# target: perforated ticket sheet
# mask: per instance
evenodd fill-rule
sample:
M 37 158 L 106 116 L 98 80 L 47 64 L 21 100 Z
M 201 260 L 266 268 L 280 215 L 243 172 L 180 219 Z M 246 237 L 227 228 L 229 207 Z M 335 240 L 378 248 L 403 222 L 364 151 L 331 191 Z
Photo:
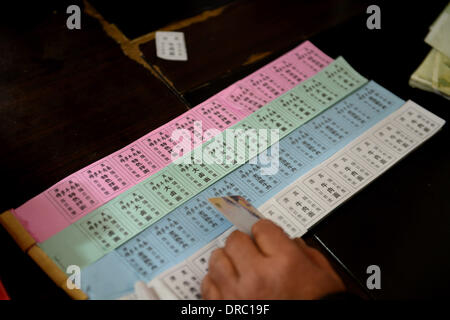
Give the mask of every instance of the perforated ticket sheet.
M 82 270 L 82 275 L 86 281 L 88 287 L 82 288 L 93 298 L 117 298 L 133 290 L 133 283 L 139 280 L 149 281 L 168 268 L 188 258 L 201 248 L 231 227 L 231 223 L 209 203 L 208 198 L 229 195 L 240 195 L 259 208 L 283 189 L 304 174 L 330 157 L 364 132 L 402 106 L 404 101 L 372 81 L 371 81 L 325 111 L 281 139 L 278 146 L 274 145 L 267 152 L 279 158 L 279 167 L 277 173 L 272 175 L 263 175 L 260 169 L 268 164 L 259 156 L 255 164 L 246 163 L 212 185 L 131 240 L 91 265 Z M 300 236 L 306 232 L 308 225 L 306 221 L 275 213 L 271 219 L 289 231 L 290 236 Z M 109 275 L 123 273 L 122 281 L 111 283 Z M 168 233 L 178 240 L 178 246 L 176 241 L 169 241 Z M 315 214 L 321 213 L 320 209 L 316 209 Z M 280 101 L 287 99 L 281 96 Z
M 123 192 L 119 196 L 100 207 L 38 245 L 64 270 L 70 265 L 87 266 L 158 221 L 208 187 L 234 171 L 248 160 L 252 152 L 238 151 L 244 146 L 238 141 L 242 136 L 238 135 L 233 143 L 235 163 L 228 165 L 224 159 L 211 159 L 210 163 L 218 160 L 219 164 L 194 163 L 186 164 L 171 163 L 153 175 Z M 234 131 L 244 124 L 250 129 L 276 129 L 279 134 L 269 142 L 275 143 L 298 127 L 307 122 L 367 82 L 367 80 L 352 69 L 343 58 L 339 58 L 310 78 L 288 91 L 308 102 L 303 105 L 295 102 L 289 105 L 298 113 L 295 118 L 282 103 L 278 103 L 278 98 L 268 103 L 231 127 Z M 225 157 L 228 152 L 208 153 L 216 139 L 224 140 L 228 132 L 221 132 L 209 142 L 202 144 L 199 148 L 206 157 Z M 142 201 L 141 205 L 146 207 L 144 211 L 132 212 L 129 208 L 139 197 Z M 172 235 L 160 237 L 163 242 L 169 242 L 171 247 L 180 245 Z M 165 230 L 175 222 L 171 221 L 169 225 L 155 232 L 155 236 L 163 235 Z M 263 145 L 258 142 L 248 144 L 259 149 Z M 190 157 L 196 149 L 184 156 Z M 182 247 L 188 245 L 183 242 Z M 226 145 L 230 145 L 228 140 Z
M 267 86 L 267 82 L 260 82 L 252 89 L 245 84 L 256 75 L 251 75 L 225 89 L 204 102 L 114 153 L 74 173 L 14 210 L 14 215 L 37 242 L 43 242 L 116 197 L 133 186 L 150 177 L 172 162 L 172 154 L 184 155 L 184 150 L 180 146 L 184 136 L 175 141 L 171 136 L 175 130 L 184 129 L 189 133 L 187 137 L 201 145 L 213 136 L 205 133 L 209 129 L 215 129 L 216 134 L 235 124 L 268 102 L 253 89 Z M 331 59 L 308 41 L 306 41 L 257 72 L 265 74 L 268 81 L 282 84 L 286 88 L 292 88 L 313 75 L 330 63 Z M 271 66 L 282 65 L 286 66 L 278 72 L 272 71 Z M 194 127 L 195 121 L 201 122 L 201 127 Z
M 234 227 L 207 199 L 237 195 L 246 199 L 266 217 L 282 227 L 291 238 L 300 237 L 310 228 L 434 134 L 444 125 L 444 121 L 411 101 L 406 102 L 373 81 L 369 81 L 358 73 L 341 57 L 333 60 L 307 41 L 286 54 L 218 93 L 204 102 L 114 153 L 72 174 L 15 210 L 14 215 L 56 266 L 64 272 L 69 265 L 81 266 L 82 290 L 92 299 L 138 298 L 133 292 L 135 284 L 145 282 L 158 299 L 200 299 L 200 282 L 207 271 L 209 256 L 214 249 L 223 246 L 227 237 Z M 199 154 L 203 161 L 196 162 Z
M 263 204 L 259 209 L 263 215 L 281 226 L 287 234 L 296 238 L 300 233 L 293 233 L 291 228 L 279 218 L 297 222 L 308 228 L 316 223 L 359 191 L 434 134 L 444 125 L 445 121 L 424 109 L 412 101 L 407 101 L 401 108 L 359 136 L 327 160 L 307 172 Z M 201 282 L 208 270 L 208 262 L 212 251 L 223 246 L 227 236 L 234 228 L 230 228 L 229 232 L 223 234 L 206 245 L 184 261 L 164 272 L 156 278 L 149 282 L 148 286 L 156 290 L 158 299 L 201 299 Z M 122 299 L 133 299 L 134 294 L 122 297 Z

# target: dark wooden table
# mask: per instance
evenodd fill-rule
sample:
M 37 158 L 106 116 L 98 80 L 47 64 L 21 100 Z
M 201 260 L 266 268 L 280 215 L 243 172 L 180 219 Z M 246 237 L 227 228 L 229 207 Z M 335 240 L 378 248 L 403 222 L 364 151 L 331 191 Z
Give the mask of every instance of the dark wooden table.
M 65 8 L 76 1 L 56 1 L 31 5 L 30 14 L 24 13 L 19 2 L 4 9 L 0 21 L 0 102 L 2 155 L 0 169 L 3 182 L 0 210 L 16 207 L 71 173 L 139 138 L 307 39 L 311 40 L 333 58 L 342 55 L 363 75 L 376 81 L 404 99 L 412 99 L 448 121 L 449 103 L 441 97 L 408 87 L 408 78 L 424 58 L 429 48 L 423 41 L 429 26 L 447 1 L 435 1 L 432 5 L 407 7 L 382 2 L 382 30 L 366 29 L 365 1 L 196 1 L 175 10 L 166 2 L 158 7 L 155 3 L 129 0 L 116 2 L 93 0 L 87 5 L 89 14 L 83 13 L 81 30 L 67 30 Z M 330 215 L 306 236 L 308 242 L 317 247 L 329 257 L 352 290 L 363 297 L 385 298 L 445 297 L 450 287 L 450 223 L 448 190 L 449 172 L 448 130 L 446 125 L 436 136 Z M 0 228 L 1 249 L 0 276 L 12 298 L 67 298 L 26 255 L 21 252 L 4 230 Z M 184 31 L 189 57 L 189 62 L 170 62 L 156 58 L 153 31 L 159 28 Z M 382 273 L 382 290 L 365 290 L 366 268 L 372 264 L 380 265 Z M 139 55 L 129 55 L 130 45 Z

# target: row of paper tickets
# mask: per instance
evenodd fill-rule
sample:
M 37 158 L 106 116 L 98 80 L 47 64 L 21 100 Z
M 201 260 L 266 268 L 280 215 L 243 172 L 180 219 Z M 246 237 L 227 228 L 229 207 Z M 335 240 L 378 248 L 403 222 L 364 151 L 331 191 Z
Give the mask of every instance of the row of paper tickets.
M 214 129 L 221 131 L 234 125 L 264 105 L 318 72 L 333 61 L 308 41 L 240 81 L 230 86 L 209 99 L 166 124 L 116 152 L 74 173 L 27 202 L 15 210 L 14 214 L 37 242 L 43 242 L 115 198 L 120 194 L 136 185 L 145 181 L 171 163 L 172 153 L 178 142 L 171 138 L 174 130 L 185 129 L 194 133 L 193 121 L 199 121 L 202 125 L 202 130 Z M 210 137 L 203 133 L 203 141 L 207 141 Z
M 341 57 L 333 61 L 307 41 L 295 49 L 145 137 L 67 178 L 15 211 L 15 215 L 39 243 L 39 247 L 64 271 L 72 264 L 82 268 L 82 290 L 91 298 L 116 298 L 132 292 L 135 281 L 151 282 L 160 297 L 199 298 L 199 283 L 206 270 L 209 253 L 218 245 L 217 238 L 231 227 L 230 223 L 208 203 L 208 198 L 227 195 L 241 195 L 261 209 L 265 216 L 280 225 L 292 237 L 301 236 L 310 227 L 438 130 L 444 122 L 417 105 L 407 103 L 372 81 L 368 82 Z M 200 143 L 192 146 L 189 141 L 173 139 L 174 129 L 186 129 L 189 138 L 196 137 Z M 187 161 L 195 155 L 201 155 L 202 162 Z M 174 162 L 171 156 L 174 152 L 181 158 Z M 277 135 L 267 135 L 267 128 L 275 131 Z M 228 132 L 239 132 L 233 136 Z
M 183 161 L 170 163 L 155 174 L 126 190 L 116 197 L 46 240 L 40 243 L 40 247 L 64 270 L 69 265 L 87 266 L 143 231 L 154 225 L 158 226 L 157 222 L 168 214 L 218 181 L 226 181 L 222 178 L 234 173 L 250 159 L 251 155 L 278 141 L 364 84 L 368 81 L 356 73 L 342 58 L 338 59 L 319 72 L 315 76 L 304 81 L 283 95 L 271 101 L 216 136 L 185 155 L 181 160 L 188 158 L 194 160 L 189 163 Z M 236 134 L 230 142 L 229 135 L 240 128 L 245 133 L 256 131 L 256 138 L 247 142 L 247 134 Z M 265 135 L 265 140 L 260 139 L 258 129 L 274 129 L 278 135 L 274 137 Z M 197 164 L 194 157 L 200 149 L 202 156 Z
M 248 163 L 213 185 L 140 234 L 117 249 L 83 270 L 84 288 L 91 298 L 114 298 L 131 292 L 136 281 L 151 281 L 151 286 L 157 289 L 161 298 L 196 298 L 199 294 L 199 284 L 207 269 L 209 254 L 223 242 L 231 226 L 208 202 L 208 198 L 217 196 L 239 194 L 250 200 L 265 216 L 278 224 L 292 237 L 300 236 L 321 219 L 389 168 L 440 129 L 445 122 L 412 102 L 404 102 L 373 82 L 369 83 L 282 139 L 279 144 L 280 169 L 275 176 L 262 177 L 257 171 L 262 165 Z M 117 281 L 109 281 L 114 274 L 122 275 Z M 163 272 L 176 263 L 180 265 Z M 210 221 L 201 217 L 213 217 Z
M 329 158 L 306 171 L 290 184 L 284 185 L 279 192 L 260 205 L 259 210 L 265 217 L 280 225 L 289 236 L 293 238 L 301 236 L 313 225 L 366 186 L 439 130 L 445 122 L 410 100 L 393 113 L 366 130 Z M 201 299 L 201 281 L 208 271 L 208 263 L 212 251 L 225 245 L 227 237 L 236 228 L 230 227 L 227 231 L 214 238 L 200 249 L 188 256 L 183 256 L 184 260 L 153 278 L 146 284 L 142 282 L 143 276 L 131 280 L 132 276 L 128 275 L 128 283 L 121 282 L 121 287 L 112 285 L 116 291 L 112 294 L 108 291 L 111 287 L 105 277 L 97 278 L 94 287 L 84 288 L 91 290 L 91 298 L 113 298 L 126 292 L 120 299 Z M 148 237 L 139 235 L 134 244 L 124 245 L 122 250 L 136 249 L 135 258 L 149 253 L 145 246 L 137 245 L 149 241 Z M 85 270 L 84 275 L 89 279 L 102 268 L 93 265 Z M 116 264 L 111 264 L 106 269 L 109 275 L 122 269 Z M 137 285 L 147 286 L 150 294 L 144 295 Z M 106 257 L 102 263 L 116 261 L 111 257 Z M 128 256 L 121 263 L 130 263 L 132 257 Z M 134 282 L 135 292 L 132 292 Z

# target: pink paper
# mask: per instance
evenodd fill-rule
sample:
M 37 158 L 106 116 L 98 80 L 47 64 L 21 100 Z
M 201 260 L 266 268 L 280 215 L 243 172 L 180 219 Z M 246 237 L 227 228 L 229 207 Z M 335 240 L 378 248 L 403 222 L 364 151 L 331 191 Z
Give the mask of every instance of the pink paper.
M 334 60 L 332 59 L 318 49 L 310 42 L 306 41 L 305 43 L 294 49 L 289 52 L 285 55 L 287 60 L 291 61 L 295 65 L 297 66 L 310 77 L 322 69 Z
M 244 84 L 261 97 L 268 102 L 273 100 L 277 97 L 284 93 L 289 89 L 289 85 L 281 78 L 280 78 L 268 68 L 262 68 L 254 73 L 243 80 Z
M 150 157 L 148 153 L 144 149 L 137 141 L 135 144 L 130 145 L 118 152 L 112 157 L 117 165 L 123 170 L 121 171 L 127 172 L 130 177 L 134 183 L 138 182 L 147 177 L 159 171 L 162 167 L 154 158 Z
M 269 69 L 280 78 L 284 80 L 288 87 L 289 90 L 294 87 L 301 82 L 308 78 L 308 73 L 310 72 L 305 72 L 304 68 L 295 63 L 295 59 L 288 59 L 285 55 L 272 63 L 268 66 L 268 70 Z
M 205 122 L 204 126 L 203 126 L 205 130 L 214 128 L 222 131 L 240 121 L 244 116 L 239 113 L 239 111 L 233 112 L 234 110 L 226 103 L 217 98 L 213 98 L 206 101 L 195 108 L 198 115 L 200 119 L 205 119 L 209 122 Z
M 183 140 L 188 139 L 192 148 L 212 138 L 216 134 L 235 124 L 267 103 L 316 73 L 333 60 L 307 41 L 244 79 L 233 84 L 201 104 L 179 116 L 165 125 L 151 132 L 138 140 L 110 155 L 76 172 L 27 202 L 14 211 L 14 214 L 37 242 L 42 242 L 133 186 L 151 176 L 172 162 L 172 151 L 177 151 L 179 156 L 189 151 L 180 147 Z M 185 129 L 185 135 L 179 135 L 175 140 L 172 135 L 177 129 Z M 217 129 L 213 134 L 209 129 Z
M 234 106 L 237 111 L 245 117 L 262 107 L 267 101 L 248 88 L 245 84 L 240 81 L 222 91 L 218 95 L 224 102 Z

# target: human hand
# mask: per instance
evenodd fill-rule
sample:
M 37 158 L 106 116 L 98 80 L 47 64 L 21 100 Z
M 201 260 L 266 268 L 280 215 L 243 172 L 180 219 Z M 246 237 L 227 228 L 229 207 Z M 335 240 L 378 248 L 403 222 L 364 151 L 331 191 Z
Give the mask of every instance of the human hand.
M 308 246 L 301 238 L 293 240 L 288 237 L 282 229 L 269 220 L 263 219 L 253 225 L 252 232 L 254 239 L 239 231 L 233 232 L 228 238 L 224 248 L 217 249 L 212 253 L 209 263 L 209 270 L 202 283 L 202 295 L 204 299 L 319 299 L 329 294 L 345 291 L 345 286 L 340 278 L 323 255 L 317 250 Z

